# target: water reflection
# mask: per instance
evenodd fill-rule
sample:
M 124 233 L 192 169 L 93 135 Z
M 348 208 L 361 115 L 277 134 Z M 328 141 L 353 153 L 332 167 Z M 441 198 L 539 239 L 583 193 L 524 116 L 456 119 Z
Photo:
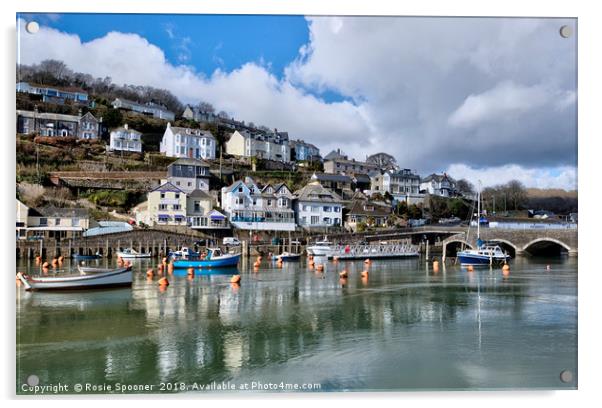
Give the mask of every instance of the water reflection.
M 141 259 L 134 264 L 135 278 L 132 289 L 61 293 L 27 293 L 18 288 L 18 383 L 34 371 L 43 381 L 86 382 L 134 381 L 151 384 L 180 381 L 206 383 L 213 381 L 320 382 L 324 389 L 338 390 L 530 387 L 575 387 L 558 382 L 558 374 L 563 368 L 576 372 L 576 261 L 568 259 L 546 271 L 545 265 L 522 259 L 513 264 L 510 276 L 503 276 L 500 269 L 467 271 L 452 265 L 435 271 L 426 267 L 423 261 L 415 260 L 375 261 L 368 267 L 369 275 L 362 277 L 363 262 L 325 263 L 322 273 L 308 267 L 305 262 L 277 265 L 265 262 L 257 272 L 243 264 L 239 271 L 203 271 L 190 278 L 184 269 L 167 276 L 171 286 L 161 292 L 156 279 L 148 280 L 145 273 L 155 262 Z M 242 274 L 241 286 L 230 285 L 231 273 Z M 20 264 L 18 269 L 28 268 L 29 273 L 35 272 L 35 265 Z M 104 267 L 111 266 L 107 259 L 93 262 Z M 348 278 L 341 281 L 339 272 L 348 270 Z M 65 273 L 75 266 L 65 263 Z

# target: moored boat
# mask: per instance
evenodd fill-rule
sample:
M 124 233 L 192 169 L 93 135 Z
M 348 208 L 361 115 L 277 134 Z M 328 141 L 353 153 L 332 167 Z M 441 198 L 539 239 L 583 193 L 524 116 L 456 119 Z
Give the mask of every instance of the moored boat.
M 307 247 L 306 250 L 309 255 L 318 256 L 328 256 L 332 250 L 332 243 L 325 237 L 323 241 L 318 241 L 314 244 Z
M 122 251 L 118 251 L 117 253 L 118 257 L 125 259 L 147 258 L 151 258 L 151 253 L 140 253 L 135 250 L 135 249 L 131 248 L 127 248 Z
M 476 249 L 468 249 L 457 253 L 457 258 L 460 264 L 465 265 L 482 265 L 499 264 L 507 262 L 510 258 L 500 247 L 499 245 L 489 244 L 484 244 Z
M 101 257 L 102 256 L 98 253 L 91 255 L 73 254 L 72 257 L 73 259 L 78 261 L 85 260 L 89 260 L 100 259 Z
M 175 268 L 213 268 L 237 266 L 241 256 L 241 254 L 223 254 L 219 248 L 207 248 L 207 254 L 204 258 L 196 257 L 189 259 L 179 259 L 174 261 L 173 264 Z
M 372 259 L 395 258 L 402 258 L 415 257 L 419 256 L 418 248 L 415 246 L 407 244 L 385 243 L 381 243 L 377 244 L 369 244 L 341 245 L 333 246 L 327 257 L 332 258 L 336 257 L 340 259 L 364 259 L 368 258 Z
M 301 254 L 288 252 L 284 252 L 279 255 L 273 255 L 272 258 L 275 262 L 276 261 L 280 260 L 284 262 L 296 261 L 300 259 Z
M 117 270 L 114 268 L 105 268 L 89 267 L 78 265 L 78 269 L 81 275 L 89 275 L 94 274 L 111 272 Z M 126 269 L 131 269 L 131 266 L 127 266 Z
M 48 277 L 32 277 L 26 274 L 20 273 L 17 275 L 23 284 L 26 290 L 79 290 L 100 288 L 118 286 L 131 286 L 132 282 L 132 272 L 130 268 L 125 267 L 108 270 L 103 272 L 82 275 L 72 275 Z

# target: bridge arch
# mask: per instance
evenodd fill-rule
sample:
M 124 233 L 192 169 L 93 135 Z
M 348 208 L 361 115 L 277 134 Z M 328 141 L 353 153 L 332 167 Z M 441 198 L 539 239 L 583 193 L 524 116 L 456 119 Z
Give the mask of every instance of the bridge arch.
M 572 250 L 570 246 L 560 240 L 554 238 L 548 237 L 542 237 L 533 240 L 524 245 L 522 250 L 526 253 L 533 255 L 537 255 L 538 253 L 545 252 L 551 248 L 556 247 L 556 249 L 560 249 L 559 253 L 564 250 L 569 253 Z
M 447 257 L 457 257 L 458 248 L 463 245 L 473 250 L 473 245 L 466 240 L 462 237 L 449 237 L 443 241 L 442 250 L 444 259 Z
M 502 249 L 509 249 L 511 253 L 509 253 L 510 256 L 514 258 L 518 252 L 522 251 L 521 250 L 517 245 L 510 241 L 505 239 L 497 238 L 487 239 L 488 242 L 493 242 L 499 244 Z

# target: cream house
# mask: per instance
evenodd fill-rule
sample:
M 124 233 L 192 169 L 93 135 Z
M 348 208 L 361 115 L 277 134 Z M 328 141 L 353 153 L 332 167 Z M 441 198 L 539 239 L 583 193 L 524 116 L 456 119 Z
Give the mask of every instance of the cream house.
M 17 199 L 16 202 L 16 239 L 22 239 L 26 238 L 27 234 L 27 229 L 28 223 L 27 221 L 29 208 L 27 206 Z
M 172 184 L 168 182 L 156 188 L 148 193 L 148 199 L 147 210 L 148 214 L 146 220 L 148 225 L 186 225 L 187 221 L 186 218 L 187 200 L 186 193 Z
M 28 208 L 25 238 L 32 237 L 36 237 L 46 239 L 55 239 L 57 240 L 69 238 L 78 238 L 82 236 L 82 233 L 90 227 L 90 221 L 87 209 L 81 208 L 60 208 L 50 206 L 37 209 Z
M 229 224 L 225 215 L 214 209 L 215 204 L 215 199 L 205 191 L 198 189 L 196 189 L 186 196 L 187 203 L 186 207 L 187 209 L 186 213 L 188 226 L 193 229 L 197 229 L 201 230 L 208 229 L 224 229 L 229 228 Z
M 290 147 L 287 133 L 275 131 L 270 133 L 251 133 L 245 130 L 240 131 L 236 130 L 231 135 L 229 139 L 225 144 L 227 154 L 243 157 L 255 157 L 268 160 L 287 162 L 291 161 Z

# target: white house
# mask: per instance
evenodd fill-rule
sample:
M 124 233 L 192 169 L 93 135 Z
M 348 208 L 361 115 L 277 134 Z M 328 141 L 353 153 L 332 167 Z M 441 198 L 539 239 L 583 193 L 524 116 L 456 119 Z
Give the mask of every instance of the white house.
M 160 152 L 170 157 L 189 158 L 209 160 L 215 159 L 216 155 L 216 141 L 214 136 L 208 131 L 204 130 L 179 127 L 174 127 L 168 122 L 163 138 L 160 144 Z
M 446 197 L 452 197 L 456 195 L 456 184 L 455 180 L 450 177 L 445 173 L 441 175 L 436 174 L 432 174 L 422 179 L 420 186 L 420 191 L 426 193 L 439 196 Z
M 227 187 L 222 188 L 221 197 L 223 209 L 228 216 L 231 224 L 236 228 L 244 230 L 283 231 L 294 231 L 296 227 L 294 212 L 292 208 L 293 195 L 284 184 L 273 185 L 269 184 L 262 188 L 248 176 L 244 181 L 240 180 Z
M 343 205 L 342 200 L 337 194 L 323 187 L 317 179 L 313 177 L 311 181 L 301 189 L 295 192 L 295 209 L 298 225 L 308 229 L 323 228 L 342 227 L 342 209 Z
M 263 159 L 286 162 L 291 162 L 288 133 L 275 131 L 270 133 L 251 133 L 245 130 L 240 131 L 236 130 L 231 135 L 229 140 L 225 143 L 226 149 L 226 153 L 237 156 L 246 157 L 255 157 Z
M 113 108 L 118 109 L 123 109 L 128 110 L 139 113 L 144 115 L 148 115 L 152 116 L 156 118 L 167 120 L 175 120 L 175 114 L 167 109 L 165 106 L 151 102 L 143 103 L 132 101 L 122 98 L 116 98 L 112 103 Z
M 110 134 L 110 138 L 109 151 L 115 151 L 134 152 L 141 153 L 142 149 L 141 132 L 129 128 L 127 124 L 123 126 L 112 130 Z

